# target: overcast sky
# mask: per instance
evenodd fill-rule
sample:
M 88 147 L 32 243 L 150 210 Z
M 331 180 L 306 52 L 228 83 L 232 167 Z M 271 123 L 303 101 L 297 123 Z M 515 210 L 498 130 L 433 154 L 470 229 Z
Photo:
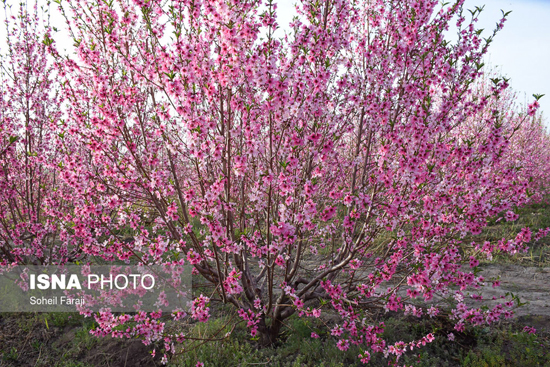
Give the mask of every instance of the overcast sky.
M 486 64 L 495 67 L 502 75 L 511 78 L 511 87 L 519 93 L 519 102 L 530 102 L 534 93 L 547 95 L 539 101 L 546 117 L 546 124 L 550 127 L 550 0 L 466 0 L 466 7 L 472 9 L 477 5 L 486 5 L 478 23 L 478 28 L 486 28 L 485 35 L 489 34 L 501 16 L 500 9 L 513 11 L 509 16 L 504 28 L 497 36 L 491 46 L 487 57 Z M 278 0 L 279 22 L 283 27 L 291 21 L 295 0 Z M 5 30 L 3 25 L 0 29 L 0 50 L 5 49 Z M 64 24 L 60 18 L 54 17 L 53 24 Z M 18 4 L 20 0 L 7 0 L 8 4 Z M 58 39 L 58 44 L 62 41 Z

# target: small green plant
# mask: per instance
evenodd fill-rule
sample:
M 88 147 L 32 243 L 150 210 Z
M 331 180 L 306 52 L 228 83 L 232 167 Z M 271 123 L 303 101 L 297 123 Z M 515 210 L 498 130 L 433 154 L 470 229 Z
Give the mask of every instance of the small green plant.
M 42 348 L 43 343 L 39 340 L 33 340 L 31 343 L 32 347 L 36 350 L 40 350 L 41 346 Z
M 16 348 L 15 347 L 11 347 L 8 352 L 3 353 L 2 356 L 2 360 L 7 361 L 17 361 L 18 357 L 19 356 Z

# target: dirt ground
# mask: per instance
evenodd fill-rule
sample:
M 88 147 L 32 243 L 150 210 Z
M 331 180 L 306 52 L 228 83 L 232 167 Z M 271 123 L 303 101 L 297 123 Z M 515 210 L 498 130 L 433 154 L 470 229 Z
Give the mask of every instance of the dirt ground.
M 484 295 L 485 303 L 489 305 L 494 303 L 491 299 L 494 297 L 498 298 L 510 292 L 519 297 L 521 301 L 527 303 L 514 311 L 517 316 L 545 316 L 550 317 L 550 267 L 538 268 L 540 267 L 525 267 L 517 265 L 486 265 L 481 273 L 486 279 L 500 277 L 501 286 L 493 288 L 491 285 L 486 285 L 480 293 Z
M 50 326 L 46 327 L 42 322 L 25 323 L 25 316 L 15 314 L 9 317 L 4 314 L 0 319 L 0 348 L 4 353 L 0 361 L 0 367 L 53 366 L 64 366 L 69 367 L 85 366 L 140 367 L 160 365 L 158 356 L 153 359 L 150 353 L 152 348 L 143 344 L 140 340 L 134 340 L 106 338 L 99 338 L 83 335 L 82 327 L 78 325 L 68 325 L 62 328 Z

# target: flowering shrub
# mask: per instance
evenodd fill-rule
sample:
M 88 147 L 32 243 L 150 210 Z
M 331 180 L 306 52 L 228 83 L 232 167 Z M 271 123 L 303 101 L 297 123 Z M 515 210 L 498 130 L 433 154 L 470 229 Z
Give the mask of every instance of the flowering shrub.
M 536 112 L 536 101 L 523 114 L 507 109 L 506 80 L 495 78 L 489 86 L 484 82 L 482 58 L 492 38 L 484 40 L 474 26 L 479 10 L 466 17 L 461 0 L 442 7 L 434 0 L 302 1 L 296 6 L 297 16 L 284 36 L 278 26 L 276 1 L 157 1 L 127 0 L 94 2 L 71 0 L 61 4 L 75 42 L 75 56 L 62 57 L 47 32 L 42 47 L 32 36 L 22 39 L 48 52 L 65 106 L 55 100 L 48 103 L 64 112 L 64 124 L 53 124 L 51 174 L 71 191 L 69 210 L 58 216 L 62 226 L 70 226 L 70 244 L 83 255 L 152 264 L 184 262 L 215 288 L 212 296 L 201 295 L 190 304 L 189 316 L 199 321 L 209 320 L 211 299 L 231 304 L 264 346 L 276 341 L 284 321 L 292 315 L 319 317 L 325 308 L 332 308 L 342 320 L 331 332 L 342 351 L 359 344 L 365 350 L 358 358 L 366 364 L 375 352 L 397 359 L 406 351 L 433 341 L 432 333 L 419 340 L 388 345 L 382 337 L 383 325 L 366 321 L 373 307 L 417 316 L 445 314 L 455 321 L 457 332 L 469 325 L 487 324 L 512 315 L 509 302 L 486 309 L 464 302 L 465 290 L 478 288 L 488 280 L 477 274 L 478 259 L 461 252 L 465 235 L 479 234 L 489 219 L 503 214 L 506 220 L 516 220 L 515 208 L 541 198 L 548 175 L 548 137 Z M 174 351 L 173 342 L 185 342 L 185 335 L 168 333 L 158 314 L 139 314 L 130 319 L 103 312 L 98 315 L 96 335 L 110 335 L 114 327 L 134 322 L 116 335 L 163 342 L 165 351 Z M 515 238 L 471 247 L 489 258 L 496 251 L 511 253 L 525 250 L 533 235 L 527 227 Z M 23 259 L 2 238 L 4 264 Z M 459 36 L 457 43 L 448 43 L 443 34 L 456 21 Z M 3 127 L 9 110 L 6 100 L 18 91 L 3 90 Z M 23 157 L 3 158 L 4 166 L 16 170 Z M 7 207 L 10 199 L 3 196 L 1 206 Z M 443 299 L 450 300 L 451 309 L 443 307 Z M 412 303 L 421 299 L 429 308 Z M 51 74 L 38 69 L 37 77 Z M 173 318 L 184 317 L 179 309 Z M 61 122 L 59 112 L 51 118 Z

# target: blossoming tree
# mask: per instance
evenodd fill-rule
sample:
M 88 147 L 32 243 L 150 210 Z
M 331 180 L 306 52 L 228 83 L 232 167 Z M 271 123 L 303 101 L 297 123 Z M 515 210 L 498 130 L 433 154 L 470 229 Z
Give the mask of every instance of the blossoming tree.
M 465 14 L 462 0 L 443 6 L 432 0 L 298 1 L 297 15 L 284 35 L 278 26 L 276 1 L 127 0 L 94 2 L 71 0 L 61 4 L 75 42 L 75 56 L 61 57 L 49 35 L 45 42 L 57 69 L 68 119 L 60 138 L 71 141 L 58 149 L 60 177 L 72 188 L 74 240 L 81 252 L 111 260 L 135 260 L 149 264 L 170 263 L 190 267 L 213 287 L 213 293 L 195 298 L 189 316 L 203 322 L 209 319 L 209 302 L 213 299 L 236 306 L 240 317 L 265 346 L 275 342 L 285 319 L 293 315 L 319 317 L 324 308 L 332 308 L 343 321 L 331 331 L 343 351 L 353 343 L 365 349 L 359 358 L 367 363 L 373 351 L 399 356 L 407 349 L 433 340 L 433 334 L 408 344 L 385 345 L 382 325 L 367 321 L 375 308 L 409 312 L 416 315 L 445 313 L 455 320 L 456 328 L 493 322 L 512 313 L 502 304 L 488 310 L 463 302 L 465 289 L 479 287 L 486 281 L 475 270 L 479 260 L 463 255 L 461 237 L 480 233 L 488 219 L 509 211 L 508 219 L 514 219 L 513 209 L 541 196 L 547 160 L 530 159 L 528 169 L 517 164 L 525 155 L 547 157 L 548 138 L 543 128 L 529 128 L 537 107 L 534 103 L 522 117 L 493 107 L 507 88 L 506 80 L 496 78 L 490 87 L 478 88 L 483 74 L 482 58 L 492 38 L 483 40 L 474 25 L 480 10 Z M 166 352 L 175 351 L 172 343 L 185 341 L 185 335 L 168 333 L 158 314 L 114 315 L 107 311 L 97 315 L 96 335 L 141 336 L 148 342 L 163 340 Z M 474 244 L 480 253 L 520 252 L 531 239 L 530 229 L 524 229 L 517 237 L 494 244 Z M 458 40 L 451 44 L 444 35 L 452 21 L 457 23 Z M 523 144 L 532 133 L 545 147 Z M 441 299 L 455 299 L 452 310 L 442 307 Z M 138 323 L 122 332 L 113 329 L 130 321 Z M 86 160 L 72 154 L 78 148 Z
M 81 255 L 78 248 L 70 244 L 71 231 L 66 215 L 71 212 L 70 187 L 64 184 L 58 170 L 60 143 L 58 133 L 62 122 L 61 101 L 52 61 L 43 41 L 44 36 L 49 34 L 42 31 L 48 23 L 37 3 L 30 12 L 22 5 L 7 25 L 8 35 L 5 52 L 0 60 L 0 224 L 0 264 L 47 264 L 73 261 Z

